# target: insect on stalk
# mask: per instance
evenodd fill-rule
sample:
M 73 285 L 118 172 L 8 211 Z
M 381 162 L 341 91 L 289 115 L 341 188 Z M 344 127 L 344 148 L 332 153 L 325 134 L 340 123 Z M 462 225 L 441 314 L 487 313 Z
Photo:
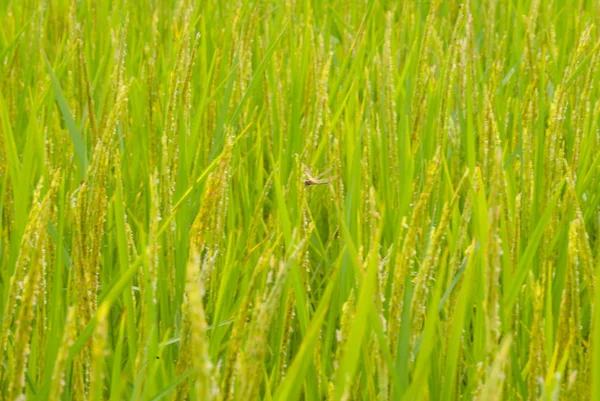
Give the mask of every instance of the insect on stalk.
M 327 175 L 331 170 L 331 168 L 329 168 L 320 174 L 315 178 L 311 171 L 307 166 L 303 164 L 303 166 L 306 177 L 304 181 L 305 186 L 321 185 L 328 184 L 332 181 L 334 177 L 330 177 L 326 180 L 323 180 L 322 177 Z

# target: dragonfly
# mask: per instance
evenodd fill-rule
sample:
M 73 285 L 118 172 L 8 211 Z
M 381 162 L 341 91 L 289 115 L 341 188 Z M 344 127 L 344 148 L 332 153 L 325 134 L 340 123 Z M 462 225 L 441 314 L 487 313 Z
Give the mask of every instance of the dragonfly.
M 311 171 L 307 166 L 303 164 L 304 171 L 306 176 L 306 178 L 304 181 L 305 186 L 322 185 L 327 184 L 334 178 L 332 177 L 326 180 L 323 180 L 322 177 L 328 174 L 331 170 L 331 168 L 329 168 L 325 171 L 320 174 L 319 175 L 319 176 L 315 178 Z

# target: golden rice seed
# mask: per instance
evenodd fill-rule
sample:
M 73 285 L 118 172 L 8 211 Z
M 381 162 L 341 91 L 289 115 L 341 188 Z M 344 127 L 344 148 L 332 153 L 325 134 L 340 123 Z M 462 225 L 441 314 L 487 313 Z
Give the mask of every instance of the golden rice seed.
M 354 292 L 352 289 L 347 300 L 343 305 L 340 321 L 340 328 L 336 331 L 337 347 L 334 362 L 334 368 L 337 369 L 342 359 L 345 349 L 345 345 L 351 330 L 355 312 L 355 297 Z
M 98 309 L 95 316 L 97 323 L 92 344 L 91 359 L 90 378 L 89 395 L 92 400 L 98 400 L 103 399 L 103 388 L 104 370 L 105 358 L 107 353 L 108 331 L 108 321 L 107 323 L 109 308 L 105 305 L 101 305 Z
M 414 208 L 410 226 L 407 231 L 401 251 L 396 254 L 396 263 L 392 285 L 392 291 L 390 309 L 388 321 L 389 325 L 388 330 L 390 349 L 393 357 L 396 353 L 400 320 L 403 304 L 405 281 L 407 276 L 412 269 L 414 260 L 417 232 L 419 223 L 429 200 L 438 172 L 441 160 L 441 149 L 438 148 L 435 156 L 429 165 L 423 191 L 417 200 Z
M 285 317 L 283 325 L 284 329 L 283 329 L 281 345 L 281 360 L 277 380 L 278 385 L 284 377 L 287 370 L 287 364 L 290 353 L 290 347 L 293 322 L 295 308 L 294 305 L 295 300 L 293 295 L 293 291 L 291 288 L 288 292 L 284 305 L 285 305 Z
M 267 349 L 267 336 L 270 328 L 270 324 L 276 309 L 279 303 L 284 286 L 292 261 L 297 258 L 299 252 L 304 245 L 305 240 L 302 240 L 294 249 L 290 256 L 290 260 L 280 263 L 279 269 L 276 280 L 265 301 L 261 304 L 251 322 L 248 329 L 248 338 L 244 348 L 242 364 L 243 367 L 240 376 L 240 382 L 239 395 L 245 399 L 254 399 L 259 388 L 258 387 L 263 377 L 255 374 L 261 364 Z
M 251 297 L 254 292 L 260 277 L 267 266 L 277 243 L 276 241 L 272 247 L 267 249 L 259 259 L 258 263 L 252 274 L 247 287 L 248 289 L 242 299 L 239 311 L 234 321 L 226 358 L 225 359 L 224 370 L 221 381 L 221 395 L 225 401 L 232 399 L 234 388 L 234 369 L 238 364 L 240 356 L 239 350 L 242 349 L 243 335 L 246 330 L 248 315 L 248 310 L 250 309 Z
M 76 331 L 76 309 L 73 307 L 69 307 L 63 333 L 62 340 L 52 374 L 51 385 L 49 395 L 49 401 L 57 401 L 61 399 L 61 396 L 64 390 L 66 369 L 67 361 L 69 350 L 73 343 L 77 334 Z
M 204 290 L 204 284 L 201 278 L 202 273 L 198 271 L 200 264 L 200 258 L 197 249 L 190 249 L 191 256 L 187 268 L 186 294 L 187 292 L 186 320 L 190 326 L 189 343 L 189 348 L 184 351 L 192 353 L 191 363 L 197 372 L 196 380 L 194 386 L 194 390 L 198 399 L 207 400 L 211 400 L 218 396 L 216 384 L 214 382 L 213 366 L 208 353 L 208 341 L 205 334 L 207 325 L 205 315 L 203 302 Z M 202 269 L 206 269 L 206 262 Z
M 444 206 L 441 219 L 439 225 L 435 230 L 428 249 L 420 269 L 417 273 L 415 280 L 415 288 L 411 306 L 412 321 L 411 326 L 417 330 L 421 328 L 426 311 L 427 297 L 429 290 L 429 285 L 433 280 L 434 267 L 436 258 L 439 253 L 442 239 L 450 220 L 451 213 L 458 199 L 462 186 L 469 174 L 468 168 L 456 189 L 455 194 L 450 203 Z M 417 338 L 419 331 L 413 332 L 413 345 Z

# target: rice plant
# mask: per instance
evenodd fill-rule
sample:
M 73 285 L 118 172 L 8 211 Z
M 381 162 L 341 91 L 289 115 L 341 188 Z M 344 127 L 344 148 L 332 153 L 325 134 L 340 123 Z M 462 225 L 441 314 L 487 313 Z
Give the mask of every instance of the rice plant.
M 600 400 L 600 27 L 600 3 L 593 1 L 488 0 L 372 1 L 0 0 L 0 400 L 182 400 L 338 400 Z

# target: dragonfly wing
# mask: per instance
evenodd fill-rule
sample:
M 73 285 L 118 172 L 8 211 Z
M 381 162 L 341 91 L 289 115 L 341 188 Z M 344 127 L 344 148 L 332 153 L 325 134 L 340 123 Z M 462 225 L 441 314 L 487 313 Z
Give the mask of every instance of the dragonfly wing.
M 332 167 L 330 167 L 320 173 L 318 176 L 318 179 L 323 180 L 323 177 L 327 176 L 330 173 L 332 169 Z M 329 182 L 329 179 L 328 180 Z
M 310 170 L 306 165 L 302 164 L 303 166 L 304 171 L 308 179 L 308 180 L 315 181 L 312 174 Z

